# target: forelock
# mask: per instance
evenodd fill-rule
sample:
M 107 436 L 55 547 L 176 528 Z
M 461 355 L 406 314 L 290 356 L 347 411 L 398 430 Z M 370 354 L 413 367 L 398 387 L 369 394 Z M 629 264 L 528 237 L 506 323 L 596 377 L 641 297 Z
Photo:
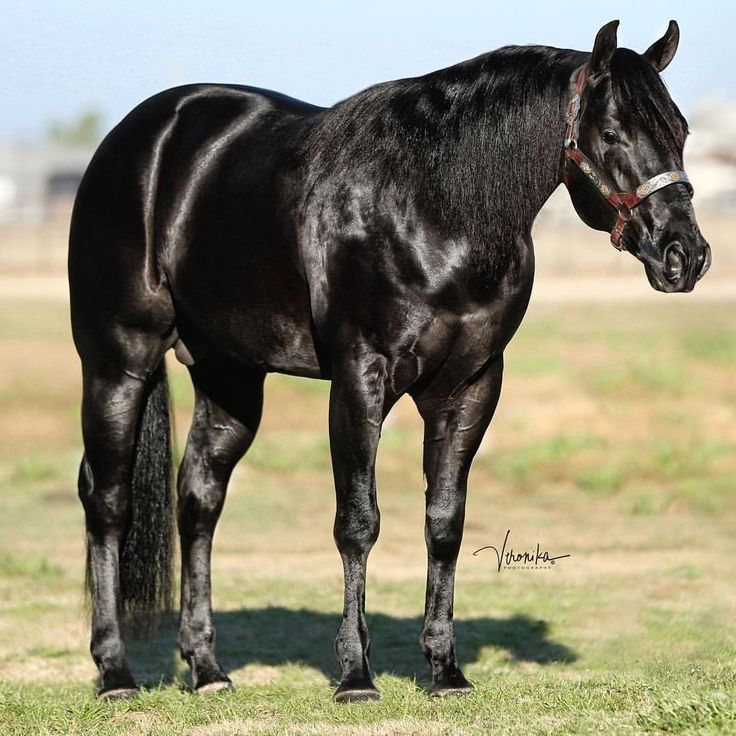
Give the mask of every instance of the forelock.
M 679 160 L 681 156 L 688 130 L 687 122 L 671 98 L 661 77 L 645 58 L 633 51 L 621 47 L 613 54 L 610 64 L 611 89 L 617 109 L 623 113 L 633 127 L 647 132 L 657 144 L 667 149 Z

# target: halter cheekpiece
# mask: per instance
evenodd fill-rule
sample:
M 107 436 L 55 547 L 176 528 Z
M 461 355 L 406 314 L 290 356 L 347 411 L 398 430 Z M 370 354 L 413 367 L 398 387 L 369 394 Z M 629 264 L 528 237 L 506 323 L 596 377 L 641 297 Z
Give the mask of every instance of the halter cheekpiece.
M 681 170 L 667 171 L 651 178 L 638 186 L 634 191 L 620 192 L 616 187 L 579 149 L 577 143 L 579 124 L 581 112 L 581 98 L 587 79 L 587 67 L 583 66 L 578 72 L 575 92 L 568 105 L 566 113 L 565 152 L 565 163 L 563 171 L 563 182 L 568 186 L 568 162 L 573 162 L 595 187 L 598 192 L 617 212 L 617 219 L 611 234 L 611 242 L 618 251 L 625 250 L 622 235 L 626 225 L 631 219 L 631 211 L 650 195 L 672 184 L 684 184 L 692 198 L 693 189 L 685 172 Z

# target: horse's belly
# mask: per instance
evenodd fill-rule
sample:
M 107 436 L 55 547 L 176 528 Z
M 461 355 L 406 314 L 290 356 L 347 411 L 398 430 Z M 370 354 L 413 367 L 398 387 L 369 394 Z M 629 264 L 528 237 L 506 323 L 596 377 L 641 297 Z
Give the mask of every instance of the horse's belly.
M 177 310 L 177 327 L 179 335 L 191 357 L 192 362 L 196 362 L 212 352 L 227 354 L 245 365 L 257 367 L 267 372 L 276 372 L 315 378 L 325 377 L 318 361 L 317 352 L 309 326 L 294 320 L 293 315 L 285 314 L 276 310 L 271 311 L 248 304 L 237 306 L 222 303 L 216 304 L 205 311 L 199 303 L 187 304 L 181 311 Z
M 277 248 L 264 249 L 244 244 L 218 247 L 211 243 L 207 249 L 191 246 L 172 269 L 169 283 L 174 298 L 178 334 L 195 362 L 213 351 L 226 353 L 241 363 L 268 371 L 318 378 L 325 377 L 318 358 L 318 348 L 314 339 L 307 286 L 289 253 Z

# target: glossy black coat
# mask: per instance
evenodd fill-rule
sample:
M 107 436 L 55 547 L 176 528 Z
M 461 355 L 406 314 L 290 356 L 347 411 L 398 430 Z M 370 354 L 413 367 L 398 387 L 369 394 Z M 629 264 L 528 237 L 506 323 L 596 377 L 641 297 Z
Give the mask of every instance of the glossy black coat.
M 677 154 L 614 102 L 607 80 L 615 53 L 615 26 L 599 32 L 593 54 L 542 47 L 506 48 L 419 78 L 381 84 L 325 110 L 264 90 L 240 86 L 200 84 L 168 90 L 139 105 L 112 131 L 98 149 L 80 186 L 72 222 L 69 261 L 73 331 L 84 374 L 83 425 L 85 450 L 79 489 L 86 513 L 93 617 L 91 651 L 100 671 L 102 695 L 127 696 L 136 690 L 125 656 L 122 623 L 124 611 L 145 612 L 166 598 L 165 520 L 166 504 L 138 515 L 131 507 L 165 495 L 168 446 L 149 451 L 161 433 L 149 430 L 161 415 L 162 357 L 171 347 L 189 367 L 196 391 L 194 418 L 178 480 L 182 567 L 180 646 L 199 692 L 230 685 L 215 657 L 210 595 L 210 546 L 232 468 L 251 444 L 261 417 L 263 378 L 271 371 L 331 380 L 330 437 L 337 501 L 334 533 L 345 571 L 344 617 L 335 645 L 343 676 L 335 696 L 342 701 L 377 697 L 368 663 L 369 638 L 364 615 L 366 557 L 380 532 L 374 466 L 382 421 L 401 394 L 412 395 L 425 422 L 427 593 L 421 644 L 432 668 L 432 695 L 471 690 L 457 664 L 453 627 L 454 572 L 462 535 L 468 471 L 500 395 L 504 349 L 519 325 L 530 298 L 534 268 L 531 227 L 537 212 L 562 179 L 564 113 L 579 67 L 587 62 L 596 76 L 581 120 L 581 146 L 621 186 L 669 167 Z M 684 290 L 702 273 L 706 250 L 687 199 L 671 187 L 642 205 L 626 235 L 629 248 L 671 287 Z M 605 230 L 611 218 L 587 183 L 571 177 L 572 201 L 587 223 Z M 666 281 L 664 252 L 675 234 L 683 245 L 686 277 Z M 641 56 L 626 51 L 651 85 L 664 55 L 660 43 Z M 603 147 L 598 130 L 619 125 L 627 138 L 614 155 Z M 133 469 L 158 464 L 165 470 L 152 480 L 136 482 Z M 667 124 L 683 125 L 672 104 Z

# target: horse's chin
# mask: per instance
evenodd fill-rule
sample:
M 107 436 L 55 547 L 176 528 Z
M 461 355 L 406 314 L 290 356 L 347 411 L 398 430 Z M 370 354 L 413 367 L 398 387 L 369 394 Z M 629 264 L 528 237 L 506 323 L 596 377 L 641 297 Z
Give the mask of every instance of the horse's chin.
M 679 240 L 674 240 L 664 247 L 658 246 L 653 255 L 651 244 L 641 244 L 632 252 L 643 264 L 649 282 L 655 290 L 667 293 L 687 293 L 692 291 L 695 285 L 709 270 L 711 263 L 711 253 L 709 245 L 699 235 L 695 243 L 684 246 Z

